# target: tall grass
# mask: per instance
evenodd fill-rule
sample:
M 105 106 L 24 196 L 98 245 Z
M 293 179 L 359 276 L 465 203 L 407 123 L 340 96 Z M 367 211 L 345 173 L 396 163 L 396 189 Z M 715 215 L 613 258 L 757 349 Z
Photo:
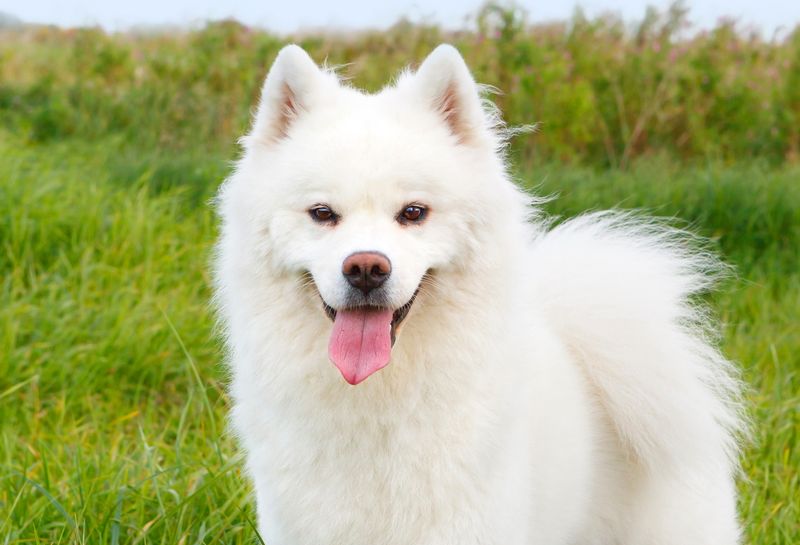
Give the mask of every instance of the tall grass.
M 578 13 L 568 22 L 530 26 L 521 11 L 489 5 L 477 14 L 475 30 L 454 33 L 401 22 L 385 33 L 365 32 L 354 36 L 308 35 L 281 37 L 231 21 L 212 23 L 197 31 L 159 34 L 107 34 L 98 28 L 62 29 L 46 27 L 0 32 L 0 116 L 15 133 L 34 142 L 74 135 L 98 138 L 115 132 L 142 144 L 184 149 L 200 144 L 226 150 L 245 125 L 267 67 L 279 47 L 290 40 L 298 41 L 316 59 L 338 67 L 358 85 L 374 91 L 407 64 L 417 62 L 438 43 L 449 40 L 462 51 L 479 81 L 494 85 L 503 92 L 495 98 L 511 124 L 541 122 L 541 135 L 518 145 L 516 151 L 527 160 L 560 160 L 594 165 L 625 166 L 638 157 L 658 151 L 683 159 L 738 159 L 755 156 L 776 163 L 800 159 L 800 27 L 769 40 L 726 22 L 708 32 L 690 33 L 685 9 L 676 3 L 664 14 L 649 9 L 641 22 L 631 25 L 612 15 L 590 20 Z
M 33 28 L 0 32 L 0 543 L 256 543 L 252 506 L 235 443 L 226 428 L 225 372 L 208 305 L 208 258 L 216 227 L 208 203 L 234 155 L 233 140 L 245 127 L 265 71 L 284 39 L 228 21 L 173 35 L 106 34 L 96 29 Z M 800 541 L 800 453 L 797 448 L 800 429 L 800 167 L 797 163 L 800 67 L 800 31 L 772 41 L 749 36 L 726 24 L 706 34 L 686 35 L 680 8 L 629 26 L 612 17 L 529 27 L 519 12 L 487 7 L 478 16 L 475 31 L 449 34 L 434 28 L 400 23 L 386 33 L 364 33 L 354 37 L 314 35 L 296 37 L 317 58 L 343 64 L 356 83 L 376 90 L 386 78 L 443 39 L 457 43 L 481 80 L 505 91 L 496 97 L 512 123 L 543 121 L 541 133 L 518 138 L 514 148 L 515 176 L 524 188 L 559 197 L 545 205 L 547 212 L 562 217 L 605 207 L 637 208 L 675 220 L 707 237 L 738 273 L 710 299 L 723 323 L 723 351 L 742 365 L 757 436 L 744 455 L 740 508 L 750 544 L 792 545 Z

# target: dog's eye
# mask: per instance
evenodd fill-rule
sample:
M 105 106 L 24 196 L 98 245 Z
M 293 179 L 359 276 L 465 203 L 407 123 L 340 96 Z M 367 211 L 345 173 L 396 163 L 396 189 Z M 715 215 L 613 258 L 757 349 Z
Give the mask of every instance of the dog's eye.
M 328 206 L 320 205 L 313 207 L 308 211 L 310 215 L 316 222 L 323 223 L 335 223 L 338 219 L 338 215 L 333 212 Z
M 425 217 L 427 210 L 425 207 L 413 204 L 405 207 L 401 212 L 397 219 L 401 224 L 418 223 L 422 221 Z

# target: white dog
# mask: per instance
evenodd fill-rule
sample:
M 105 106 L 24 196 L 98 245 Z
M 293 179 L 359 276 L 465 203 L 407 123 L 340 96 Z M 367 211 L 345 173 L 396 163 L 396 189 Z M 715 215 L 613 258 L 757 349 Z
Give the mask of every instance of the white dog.
M 657 225 L 618 214 L 593 214 L 550 228 L 532 212 L 532 200 L 511 182 L 503 156 L 505 132 L 495 112 L 485 103 L 460 54 L 448 45 L 439 46 L 420 67 L 377 94 L 369 95 L 342 84 L 332 72 L 319 69 L 303 50 L 291 44 L 281 51 L 267 77 L 251 132 L 243 139 L 244 154 L 218 197 L 223 226 L 216 262 L 216 297 L 226 329 L 232 370 L 233 422 L 247 453 L 247 467 L 256 487 L 260 533 L 268 545 L 524 545 L 732 545 L 739 541 L 734 482 L 741 424 L 737 378 L 730 365 L 709 342 L 704 310 L 691 301 L 695 293 L 708 287 L 715 260 L 686 246 L 685 238 Z

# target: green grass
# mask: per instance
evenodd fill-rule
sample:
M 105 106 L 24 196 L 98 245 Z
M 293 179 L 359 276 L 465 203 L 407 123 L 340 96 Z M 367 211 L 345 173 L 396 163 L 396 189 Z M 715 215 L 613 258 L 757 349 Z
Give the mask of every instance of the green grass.
M 437 45 L 446 40 L 460 49 L 479 82 L 491 84 L 503 91 L 494 97 L 510 124 L 542 122 L 542 135 L 519 142 L 514 149 L 531 159 L 626 167 L 637 158 L 660 151 L 682 160 L 712 157 L 724 160 L 759 159 L 775 164 L 800 160 L 800 25 L 772 37 L 754 36 L 733 23 L 721 23 L 710 32 L 688 32 L 687 10 L 677 3 L 665 11 L 647 10 L 640 21 L 629 22 L 610 15 L 589 19 L 578 12 L 571 20 L 530 26 L 521 10 L 488 5 L 477 12 L 472 30 L 456 32 L 401 21 L 386 32 L 362 32 L 346 36 L 322 33 L 283 37 L 231 21 L 216 22 L 191 32 L 108 34 L 97 28 L 72 29 L 40 28 L 0 31 L 0 124 L 33 143 L 73 137 L 104 139 L 113 132 L 143 146 L 187 150 L 199 142 L 227 150 L 246 124 L 267 69 L 279 48 L 290 40 L 300 43 L 317 61 L 340 67 L 339 72 L 360 87 L 376 91 L 406 66 L 418 63 Z
M 158 166 L 139 171 L 148 157 L 129 167 L 134 180 L 126 186 L 119 185 L 120 165 L 116 151 L 99 146 L 54 145 L 32 151 L 6 144 L 1 145 L 3 181 L 0 196 L 0 266 L 3 281 L 0 293 L 0 464 L 0 542 L 128 542 L 141 536 L 141 543 L 177 543 L 184 534 L 231 543 L 251 533 L 246 521 L 250 515 L 241 468 L 225 428 L 225 399 L 208 306 L 207 259 L 213 231 L 211 213 L 187 188 L 164 189 Z M 207 161 L 193 166 L 203 170 L 206 194 L 225 172 L 225 164 Z M 186 158 L 179 158 L 173 166 L 185 165 Z
M 121 141 L 90 143 L 71 141 L 32 146 L 21 144 L 0 132 L 0 465 L 0 543 L 254 543 L 253 512 L 239 454 L 226 428 L 225 373 L 209 307 L 208 261 L 216 227 L 207 200 L 228 170 L 227 156 L 208 154 L 165 154 L 132 149 Z M 800 391 L 800 331 L 796 314 L 800 304 L 800 168 L 771 169 L 752 163 L 731 168 L 710 166 L 683 168 L 666 161 L 650 161 L 625 172 L 542 165 L 524 169 L 519 176 L 522 184 L 561 197 L 545 206 L 551 213 L 569 216 L 584 210 L 616 206 L 647 209 L 656 214 L 684 218 L 694 230 L 711 237 L 721 254 L 738 268 L 738 278 L 728 281 L 711 301 L 724 321 L 724 352 L 742 364 L 755 420 L 756 439 L 744 456 L 741 509 L 751 543 L 791 545 L 800 537 L 800 499 L 797 474 Z

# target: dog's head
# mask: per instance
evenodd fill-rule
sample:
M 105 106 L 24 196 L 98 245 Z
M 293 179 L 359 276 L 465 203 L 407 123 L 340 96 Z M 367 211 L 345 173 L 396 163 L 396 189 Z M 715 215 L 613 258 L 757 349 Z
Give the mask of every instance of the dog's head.
M 328 355 L 347 381 L 354 385 L 389 363 L 392 346 L 421 289 L 432 276 L 439 282 L 457 281 L 449 274 L 471 267 L 476 260 L 486 259 L 480 244 L 490 224 L 506 212 L 511 201 L 520 202 L 519 196 L 506 181 L 495 115 L 484 107 L 477 87 L 458 51 L 447 45 L 439 46 L 414 73 L 403 74 L 395 84 L 372 96 L 343 85 L 332 72 L 319 69 L 302 49 L 291 44 L 280 52 L 264 83 L 261 102 L 250 133 L 244 139 L 245 153 L 222 195 L 225 224 L 240 223 L 249 234 L 237 237 L 251 246 L 247 252 L 264 257 L 258 264 L 272 275 L 292 278 L 319 291 L 319 310 L 332 320 Z

